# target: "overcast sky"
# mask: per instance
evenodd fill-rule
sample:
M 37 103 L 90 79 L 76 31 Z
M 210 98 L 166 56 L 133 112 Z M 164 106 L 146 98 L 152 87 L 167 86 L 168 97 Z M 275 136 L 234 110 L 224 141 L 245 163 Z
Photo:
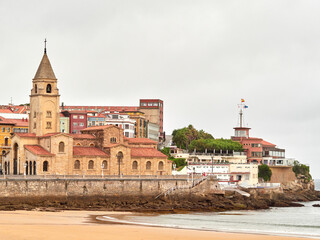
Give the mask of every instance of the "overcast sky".
M 170 134 L 173 129 L 192 124 L 197 128 L 206 130 L 216 137 L 230 138 L 238 121 L 238 104 L 243 97 L 249 107 L 245 112 L 246 126 L 252 127 L 251 136 L 260 137 L 286 149 L 286 156 L 311 165 L 313 177 L 320 178 L 319 140 L 320 106 L 320 2 L 303 0 L 231 1 L 144 0 L 108 1 L 85 1 L 1 0 L 0 5 L 0 69 L 1 86 L 0 104 L 7 104 L 12 96 L 14 104 L 28 103 L 32 80 L 43 54 L 43 40 L 47 38 L 47 52 L 57 78 L 62 101 L 67 105 L 123 105 L 138 106 L 140 98 L 159 98 L 164 100 L 164 130 Z

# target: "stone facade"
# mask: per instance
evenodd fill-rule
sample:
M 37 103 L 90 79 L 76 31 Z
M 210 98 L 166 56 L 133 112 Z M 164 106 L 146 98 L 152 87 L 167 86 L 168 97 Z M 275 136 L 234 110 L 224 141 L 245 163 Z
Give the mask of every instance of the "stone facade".
M 59 92 L 57 86 L 57 81 L 49 60 L 45 52 L 33 81 L 33 86 L 30 97 L 30 102 L 29 133 L 14 133 L 11 140 L 12 150 L 5 158 L 5 173 L 17 175 L 111 175 L 171 175 L 172 162 L 167 159 L 167 156 L 157 150 L 157 142 L 149 139 L 140 138 L 138 139 L 124 137 L 123 129 L 115 126 L 104 126 L 92 127 L 81 130 L 82 134 L 60 133 Z

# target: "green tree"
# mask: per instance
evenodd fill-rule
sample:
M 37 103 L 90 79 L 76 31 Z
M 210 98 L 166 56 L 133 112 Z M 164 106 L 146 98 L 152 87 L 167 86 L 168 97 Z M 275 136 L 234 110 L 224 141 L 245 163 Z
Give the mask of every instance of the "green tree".
M 198 152 L 205 152 L 205 148 L 206 149 L 211 152 L 216 151 L 220 151 L 220 150 L 232 152 L 233 151 L 243 151 L 243 149 L 242 145 L 238 142 L 233 141 L 230 139 L 197 139 L 199 140 L 194 140 L 190 143 L 189 147 L 189 151 L 193 151 L 194 149 Z
M 198 139 L 213 139 L 213 136 L 210 134 L 202 130 L 199 131 L 196 129 L 191 125 L 187 126 L 189 127 L 185 127 L 180 129 L 175 129 L 172 134 L 173 138 L 172 139 L 175 144 L 179 147 L 183 149 L 188 149 L 191 142 Z
M 261 164 L 260 166 L 259 164 L 258 171 L 259 169 L 258 173 L 258 177 L 264 179 L 264 181 L 269 181 L 271 179 L 272 173 L 272 172 L 269 166 L 265 164 Z
M 161 152 L 169 157 L 171 156 L 170 152 L 170 148 L 168 147 L 163 147 L 165 148 L 161 149 Z
M 294 165 L 292 169 L 296 176 L 301 175 L 303 175 L 308 182 L 312 179 L 312 177 L 310 173 L 310 169 L 309 166 L 299 163 L 299 161 L 296 161 L 295 160 Z

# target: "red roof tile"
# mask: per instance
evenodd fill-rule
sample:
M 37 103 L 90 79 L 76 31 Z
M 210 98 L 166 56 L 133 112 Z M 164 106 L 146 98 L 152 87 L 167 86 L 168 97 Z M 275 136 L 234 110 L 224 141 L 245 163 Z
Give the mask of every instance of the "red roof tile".
M 53 156 L 55 155 L 51 153 L 42 147 L 43 146 L 37 145 L 24 145 L 25 149 L 26 149 L 34 154 L 38 155 Z
M 32 133 L 15 133 L 15 135 L 22 137 L 36 137 L 36 134 Z
M 125 138 L 127 139 L 129 144 L 157 144 L 157 142 L 147 138 Z
M 276 145 L 269 142 L 263 140 L 261 143 L 262 145 L 267 146 L 272 146 L 272 147 L 276 146 Z
M 78 147 L 73 147 L 73 155 L 76 156 L 96 156 L 109 157 L 109 154 L 106 153 L 100 149 L 99 149 L 95 147 L 80 147 L 76 146 Z
M 167 156 L 159 151 L 153 148 L 131 148 L 131 156 L 134 157 L 156 157 L 167 158 Z
M 95 139 L 96 137 L 90 134 L 69 134 L 70 136 L 76 139 Z
M 88 127 L 84 129 L 80 130 L 83 131 L 98 130 L 102 130 L 109 127 L 117 127 L 113 125 L 104 125 L 102 126 L 96 126 Z
M 9 109 L 0 109 L 0 113 L 14 113 Z

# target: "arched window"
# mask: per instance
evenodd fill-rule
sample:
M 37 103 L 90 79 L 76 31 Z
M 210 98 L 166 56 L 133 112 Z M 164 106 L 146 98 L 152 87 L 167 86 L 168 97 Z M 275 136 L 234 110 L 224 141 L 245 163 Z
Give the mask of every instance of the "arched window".
M 80 161 L 78 160 L 77 159 L 74 163 L 74 169 L 80 169 Z
M 43 164 L 43 172 L 47 172 L 48 171 L 48 167 L 49 167 L 48 161 L 44 161 Z
M 132 166 L 132 167 L 133 170 L 137 170 L 138 168 L 138 162 L 137 161 L 133 161 Z
M 65 150 L 65 146 L 64 142 L 60 142 L 59 145 L 59 152 L 64 152 Z
M 37 84 L 35 84 L 35 93 L 37 93 Z
M 108 164 L 107 160 L 104 160 L 102 163 L 102 169 L 107 169 L 108 168 Z
M 29 165 L 27 160 L 24 165 L 25 165 L 25 174 L 28 175 L 29 171 Z
M 91 144 L 88 146 L 93 147 L 95 146 L 94 143 L 89 143 Z
M 88 169 L 94 169 L 94 161 L 92 160 L 90 160 L 88 164 Z
M 29 173 L 31 176 L 33 172 L 32 169 L 32 161 L 30 161 L 29 164 Z
M 116 139 L 117 138 L 113 137 L 111 138 L 110 139 L 111 144 L 112 143 L 116 143 Z
M 146 170 L 151 170 L 151 162 L 149 161 L 147 161 L 146 166 Z
M 123 155 L 124 154 L 120 151 L 120 153 L 119 151 L 117 155 L 118 163 L 118 164 L 122 163 Z
M 79 143 L 77 143 L 76 146 L 81 146 L 81 144 Z
M 34 161 L 33 164 L 33 175 L 36 175 L 36 161 Z
M 164 166 L 164 164 L 161 160 L 158 165 L 158 170 L 163 170 Z
M 51 84 L 47 84 L 46 91 L 47 93 L 51 93 L 52 89 Z

